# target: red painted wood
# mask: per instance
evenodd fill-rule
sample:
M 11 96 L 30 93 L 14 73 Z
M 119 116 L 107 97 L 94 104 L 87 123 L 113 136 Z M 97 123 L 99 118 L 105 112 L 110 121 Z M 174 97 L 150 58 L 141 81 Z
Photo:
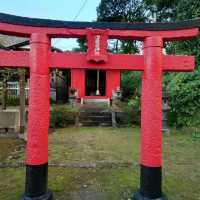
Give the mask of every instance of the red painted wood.
M 29 52 L 27 51 L 12 51 L 0 50 L 0 67 L 28 67 L 29 65 Z
M 185 72 L 189 72 L 194 70 L 195 64 L 195 60 L 194 56 L 176 56 L 170 55 L 172 56 L 163 56 L 163 71 L 168 71 Z
M 71 72 L 71 88 L 73 88 L 77 89 L 78 94 L 78 98 L 81 98 L 85 96 L 85 70 L 83 69 L 72 69 Z
M 88 62 L 86 57 L 88 56 L 84 53 L 51 53 L 51 66 L 58 68 L 71 68 L 90 69 L 125 69 L 142 71 L 144 66 L 143 60 L 143 56 L 135 55 L 129 55 L 113 54 L 109 54 L 108 57 L 108 61 L 106 62 L 102 62 L 98 63 L 94 62 Z
M 0 23 L 0 33 L 17 36 L 31 37 L 31 48 L 30 52 L 12 52 L 0 51 L 0 66 L 9 67 L 13 67 L 30 66 L 30 90 L 28 124 L 28 136 L 26 162 L 29 165 L 39 165 L 48 163 L 48 139 L 49 117 L 49 106 L 50 85 L 49 68 L 71 68 L 71 87 L 77 89 L 79 98 L 85 97 L 85 69 L 107 69 L 107 80 L 106 97 L 112 98 L 112 89 L 118 89 L 120 82 L 120 70 L 132 70 L 143 71 L 142 80 L 141 115 L 141 164 L 146 167 L 161 167 L 162 163 L 162 74 L 166 71 L 192 71 L 194 68 L 194 57 L 190 56 L 164 56 L 162 53 L 163 42 L 168 41 L 189 39 L 198 35 L 199 30 L 196 28 L 181 30 L 159 31 L 129 30 L 96 30 L 78 29 L 39 27 L 34 27 Z M 50 38 L 58 37 L 71 38 L 75 37 L 84 38 L 88 37 L 88 43 L 89 47 L 88 54 L 66 53 L 54 53 L 50 52 Z M 144 56 L 130 55 L 119 55 L 107 54 L 106 47 L 108 38 L 139 40 L 144 41 Z M 93 54 L 96 47 L 94 40 L 96 34 L 103 33 L 103 40 L 100 39 L 100 55 Z
M 161 133 L 162 113 L 162 71 L 190 71 L 194 69 L 194 58 L 183 56 L 162 56 L 162 45 L 164 41 L 181 40 L 191 38 L 198 35 L 198 28 L 182 30 L 161 31 L 127 30 L 107 30 L 108 38 L 128 39 L 145 41 L 144 46 L 144 56 L 128 55 L 118 55 L 108 54 L 108 59 L 103 59 L 104 62 L 91 62 L 91 59 L 87 60 L 87 54 L 50 53 L 50 45 L 49 38 L 58 37 L 86 37 L 88 32 L 86 29 L 49 28 L 47 27 L 34 27 L 0 23 L 0 33 L 11 35 L 20 36 L 31 37 L 31 49 L 29 54 L 30 64 L 28 61 L 28 52 L 0 52 L 0 65 L 5 66 L 30 66 L 31 79 L 30 82 L 30 100 L 29 111 L 28 134 L 27 157 L 27 164 L 37 165 L 42 164 L 48 161 L 48 136 L 49 114 L 49 68 L 72 68 L 72 80 L 71 87 L 78 89 L 78 97 L 81 98 L 85 96 L 85 69 L 105 69 L 109 70 L 107 75 L 108 87 L 106 90 L 108 96 L 111 97 L 111 90 L 119 85 L 120 70 L 132 70 L 143 71 L 142 82 L 142 89 L 141 146 L 141 164 L 151 167 L 160 167 L 162 162 L 161 155 L 161 149 L 162 137 Z
M 192 38 L 198 35 L 199 31 L 198 28 L 194 28 L 194 29 L 181 30 L 171 31 L 137 31 L 139 30 L 129 31 L 130 30 L 123 31 L 111 30 L 109 33 L 109 38 L 125 39 L 129 39 L 140 40 L 144 41 L 146 37 L 154 37 L 158 36 L 163 38 L 164 41 L 168 41 L 183 40 L 187 39 Z
M 113 54 L 109 54 L 108 61 L 105 63 L 100 63 L 88 62 L 86 58 L 86 54 L 84 53 L 52 53 L 51 56 L 51 66 L 55 66 L 57 68 L 78 68 L 87 69 L 85 68 L 91 69 L 89 68 L 96 69 L 111 69 L 128 70 L 143 71 L 144 69 L 144 57 L 141 55 Z M 163 56 L 163 70 L 166 71 L 192 71 L 194 68 L 195 64 L 195 60 L 193 56 Z
M 107 45 L 108 39 L 108 30 L 98 30 L 88 29 L 87 32 L 87 44 L 88 48 L 87 53 L 87 61 L 102 62 L 106 62 L 108 59 Z
M 158 37 L 150 37 L 146 39 L 144 45 L 144 54 L 145 70 L 142 76 L 142 85 L 141 108 L 141 164 L 145 166 L 152 167 L 160 167 L 162 162 L 161 158 L 162 140 L 162 59 L 162 47 L 163 43 L 162 38 Z
M 120 88 L 120 83 L 121 79 L 120 74 L 120 70 L 107 70 L 106 73 L 106 96 L 86 96 L 85 91 L 85 70 L 79 69 L 72 69 L 71 72 L 71 86 L 72 88 L 76 88 L 78 91 L 78 98 L 92 99 L 110 98 L 111 100 L 112 96 L 112 92 L 118 88 Z
M 110 69 L 129 70 L 144 71 L 144 65 L 143 56 L 137 55 L 109 54 L 109 60 L 105 63 L 98 63 L 88 62 L 86 59 L 87 54 L 81 53 L 50 53 L 50 64 L 51 68 L 71 68 L 71 69 L 75 68 L 84 69 L 88 68 L 99 69 Z M 10 51 L 0 50 L 0 67 L 29 67 L 29 51 Z M 193 56 L 163 56 L 163 71 L 193 71 L 195 64 L 195 60 Z
M 48 34 L 50 38 L 55 37 L 67 37 L 65 38 L 72 37 L 86 37 L 87 33 L 87 29 L 75 29 L 59 28 L 37 27 L 26 26 L 9 24 L 5 23 L 0 23 L 0 33 L 5 34 L 19 36 L 31 37 L 29 36 L 33 33 L 35 33 Z M 198 32 L 198 28 L 194 28 L 190 29 L 179 30 L 161 31 L 154 31 L 132 30 L 109 30 L 108 34 L 109 38 L 124 39 L 132 39 L 143 40 L 147 37 L 154 36 L 158 36 L 162 37 L 165 41 L 180 40 L 182 40 L 190 38 L 197 36 Z
M 31 38 L 30 63 L 30 79 L 29 102 L 28 127 L 28 136 L 26 158 L 26 163 L 29 165 L 39 165 L 44 164 L 48 162 L 48 141 L 49 119 L 49 111 L 50 103 L 49 105 L 50 85 L 49 62 L 50 41 L 46 35 L 37 34 L 33 34 Z
M 113 90 L 118 90 L 116 89 L 120 88 L 120 84 L 121 80 L 120 70 L 107 70 L 106 75 L 106 96 L 110 98 L 111 100 L 112 96 Z

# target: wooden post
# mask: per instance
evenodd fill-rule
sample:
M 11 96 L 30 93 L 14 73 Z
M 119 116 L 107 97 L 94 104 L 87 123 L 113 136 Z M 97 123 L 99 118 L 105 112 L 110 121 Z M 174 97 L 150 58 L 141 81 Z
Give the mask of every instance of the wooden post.
M 7 99 L 7 77 L 6 72 L 7 74 L 6 70 L 8 69 L 4 69 L 3 73 L 3 77 L 2 92 L 2 110 L 6 110 L 6 109 L 7 104 L 6 106 Z
M 49 128 L 50 106 L 50 79 L 49 62 L 50 44 L 50 40 L 46 34 L 33 33 L 31 36 L 30 45 L 30 78 L 29 104 L 28 125 L 28 137 L 26 155 L 26 179 L 25 194 L 22 200 L 52 200 L 53 196 L 52 192 L 48 188 L 48 132 Z
M 19 90 L 20 98 L 19 96 L 20 100 L 20 133 L 24 133 L 25 130 L 26 118 L 25 101 L 26 103 L 25 88 L 25 72 L 27 72 L 23 69 L 19 69 L 18 74 L 19 72 Z
M 142 76 L 142 85 L 141 108 L 141 157 L 140 162 L 141 166 L 140 181 L 140 188 L 139 192 L 134 195 L 134 200 L 163 200 L 162 193 L 162 63 L 163 57 L 162 52 L 163 42 L 161 37 L 146 37 L 144 44 L 144 59 L 145 69 Z

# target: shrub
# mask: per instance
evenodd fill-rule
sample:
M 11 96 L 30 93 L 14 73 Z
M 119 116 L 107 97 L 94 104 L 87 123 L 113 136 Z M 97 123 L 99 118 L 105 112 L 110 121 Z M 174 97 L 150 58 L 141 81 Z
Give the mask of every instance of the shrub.
M 52 98 L 50 98 L 50 103 L 51 105 L 55 105 L 56 104 L 56 100 L 55 100 Z
M 140 72 L 126 71 L 122 73 L 121 78 L 121 82 L 122 98 L 124 99 L 128 99 L 132 98 L 132 97 L 137 95 L 140 94 L 141 80 L 141 74 Z
M 115 107 L 111 109 L 116 112 L 116 120 L 119 125 L 129 125 L 136 124 L 138 125 L 140 121 L 140 110 L 137 106 L 133 106 L 130 102 L 119 102 L 119 104 Z
M 8 106 L 19 106 L 20 104 L 20 98 L 18 97 L 9 97 L 8 99 L 7 97 L 6 104 Z M 26 99 L 25 102 L 26 105 L 28 105 L 28 99 Z
M 70 107 L 71 106 L 63 105 L 56 105 L 58 106 L 53 106 L 51 110 L 50 125 L 51 128 L 63 128 L 68 126 L 69 125 L 75 124 L 75 119 L 78 113 L 78 109 Z
M 196 70 L 195 72 L 191 73 L 180 73 L 175 75 L 168 85 L 170 94 L 170 105 L 171 109 L 170 112 L 170 124 L 172 125 L 176 124 L 175 125 L 179 127 L 186 126 L 196 126 L 200 124 L 200 91 L 200 82 L 199 78 L 200 76 L 200 72 Z
M 19 97 L 10 97 L 6 99 L 6 105 L 9 106 L 19 106 L 20 102 L 20 101 Z

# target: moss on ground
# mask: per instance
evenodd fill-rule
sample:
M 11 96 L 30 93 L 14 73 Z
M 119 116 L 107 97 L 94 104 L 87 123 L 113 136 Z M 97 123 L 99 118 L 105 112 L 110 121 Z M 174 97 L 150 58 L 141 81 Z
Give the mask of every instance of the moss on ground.
M 4 161 L 7 157 L 8 158 L 9 155 L 14 152 L 14 150 L 21 145 L 25 144 L 24 143 L 23 141 L 18 139 L 14 139 L 0 138 L 0 162 Z
M 122 128 L 118 129 L 108 128 L 90 128 L 82 127 L 80 128 L 72 127 L 70 128 L 57 130 L 50 138 L 50 147 L 49 151 L 50 157 L 50 162 L 84 162 L 107 161 L 113 161 L 132 162 L 133 160 L 137 161 L 139 153 L 139 129 Z

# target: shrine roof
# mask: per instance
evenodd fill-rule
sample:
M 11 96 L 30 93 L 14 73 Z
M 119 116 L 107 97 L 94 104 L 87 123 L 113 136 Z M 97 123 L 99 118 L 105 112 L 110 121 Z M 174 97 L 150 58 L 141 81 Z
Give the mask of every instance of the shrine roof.
M 46 19 L 33 18 L 17 16 L 3 13 L 0 13 L 0 23 L 6 23 L 16 25 L 32 26 L 37 27 L 41 27 L 60 28 L 81 29 L 89 28 L 100 29 L 124 30 L 137 30 L 156 31 L 175 30 L 188 29 L 200 27 L 200 19 L 194 19 L 182 21 L 175 22 L 155 23 L 140 23 L 136 22 L 132 23 L 120 22 L 83 22 L 65 21 Z
M 4 35 L 0 34 L 0 43 L 2 47 L 7 48 L 11 48 L 15 47 L 13 48 L 21 47 L 27 45 L 28 45 L 29 40 L 28 42 L 27 38 L 19 37 Z

